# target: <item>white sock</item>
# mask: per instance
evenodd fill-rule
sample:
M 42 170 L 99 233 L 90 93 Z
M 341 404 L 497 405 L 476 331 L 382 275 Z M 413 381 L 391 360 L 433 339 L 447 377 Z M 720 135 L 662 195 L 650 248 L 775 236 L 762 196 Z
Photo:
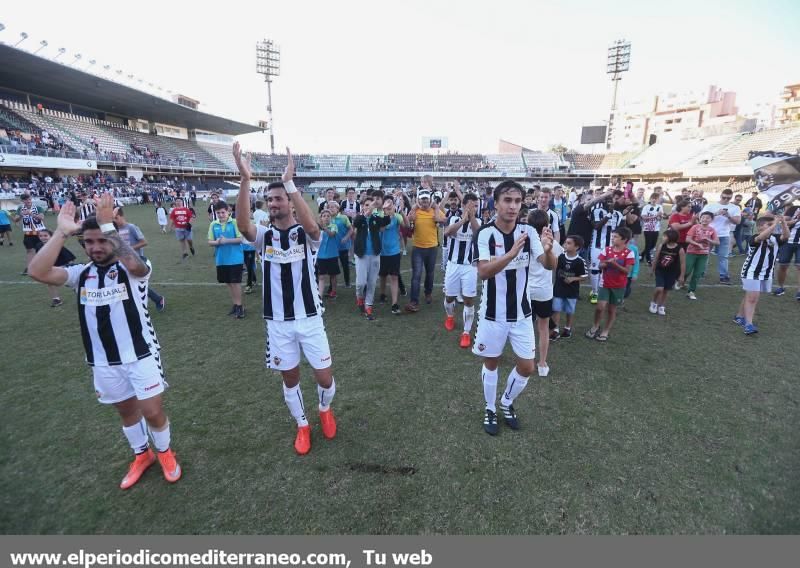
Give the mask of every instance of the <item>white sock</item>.
M 332 401 L 334 397 L 336 390 L 335 380 L 332 378 L 331 384 L 329 388 L 324 388 L 317 384 L 317 389 L 319 400 L 319 411 L 327 411 L 330 407 Z
M 297 422 L 298 426 L 304 426 L 309 425 L 305 415 L 303 399 L 302 393 L 299 387 L 299 384 L 294 387 L 290 388 L 284 384 L 283 386 L 284 398 L 292 416 Z
M 170 448 L 170 424 L 168 421 L 162 430 L 158 431 L 154 430 L 151 426 L 150 431 L 156 450 L 162 453 Z
M 599 288 L 599 284 L 600 272 L 592 269 L 590 277 L 592 290 L 593 294 L 597 294 Z
M 514 367 L 508 377 L 506 387 L 500 401 L 501 405 L 508 406 L 512 404 L 513 402 L 524 389 L 527 386 L 529 377 L 522 377 Z
M 496 369 L 492 371 L 487 369 L 484 364 L 482 371 L 482 378 L 484 394 L 486 404 L 486 408 L 496 413 L 497 382 L 498 376 L 498 372 Z
M 470 333 L 473 325 L 475 308 L 472 306 L 465 306 L 463 312 L 464 325 L 463 327 L 465 333 Z
M 143 417 L 139 422 L 131 426 L 123 426 L 123 432 L 135 454 L 138 454 L 146 451 L 148 447 L 147 428 L 145 419 Z
M 448 317 L 453 317 L 454 315 L 455 306 L 455 302 L 448 302 L 445 298 L 444 302 L 444 306 L 446 313 Z

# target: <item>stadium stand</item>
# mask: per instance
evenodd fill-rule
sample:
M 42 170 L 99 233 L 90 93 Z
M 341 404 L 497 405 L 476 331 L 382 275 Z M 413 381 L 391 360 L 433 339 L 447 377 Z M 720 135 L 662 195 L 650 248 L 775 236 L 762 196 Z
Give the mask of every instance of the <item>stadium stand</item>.
M 577 172 L 587 171 L 587 172 L 599 169 L 604 157 L 604 154 L 592 154 L 568 153 L 563 156 L 572 169 Z
M 509 174 L 525 174 L 525 166 L 521 154 L 487 154 L 486 159 L 495 166 L 495 170 L 501 174 L 505 172 Z
M 523 153 L 522 157 L 528 172 L 533 174 L 546 173 L 552 173 L 558 171 L 559 167 L 562 163 L 561 158 L 556 154 L 548 152 L 537 152 L 535 153 Z
M 795 126 L 742 134 L 731 144 L 709 161 L 709 165 L 741 165 L 746 161 L 750 151 L 766 151 L 771 150 L 778 151 L 797 152 L 800 147 L 800 127 Z

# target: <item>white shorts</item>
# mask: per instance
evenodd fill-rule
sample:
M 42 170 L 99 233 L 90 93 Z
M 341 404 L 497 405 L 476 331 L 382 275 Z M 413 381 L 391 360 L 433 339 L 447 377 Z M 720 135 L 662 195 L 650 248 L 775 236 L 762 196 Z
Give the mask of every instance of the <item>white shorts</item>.
M 140 400 L 151 398 L 162 393 L 168 385 L 165 379 L 160 354 L 158 353 L 132 363 L 110 366 L 92 366 L 95 391 L 99 402 L 105 404 L 112 404 L 124 401 L 134 397 Z
M 473 354 L 484 357 L 499 357 L 502 353 L 508 339 L 515 355 L 521 359 L 535 359 L 535 339 L 532 319 L 528 318 L 514 323 L 492 321 L 480 318 L 478 325 L 473 348 Z
M 753 292 L 770 293 L 772 290 L 772 279 L 766 280 L 759 280 L 743 278 L 742 281 L 742 286 L 743 290 L 749 292 Z
M 598 271 L 600 270 L 599 261 L 600 263 L 599 257 L 604 251 L 606 249 L 592 248 L 591 247 L 590 266 L 590 270 L 594 270 Z
M 301 350 L 309 364 L 315 369 L 324 369 L 330 367 L 332 363 L 328 340 L 321 315 L 294 321 L 276 321 L 266 320 L 266 340 L 265 363 L 267 368 L 280 371 L 288 371 L 298 366 L 300 362 Z
M 459 295 L 469 298 L 474 298 L 477 294 L 477 283 L 478 277 L 477 266 L 469 265 L 463 265 L 452 262 L 448 262 L 446 268 L 445 274 L 444 289 L 445 295 L 449 297 L 455 297 Z

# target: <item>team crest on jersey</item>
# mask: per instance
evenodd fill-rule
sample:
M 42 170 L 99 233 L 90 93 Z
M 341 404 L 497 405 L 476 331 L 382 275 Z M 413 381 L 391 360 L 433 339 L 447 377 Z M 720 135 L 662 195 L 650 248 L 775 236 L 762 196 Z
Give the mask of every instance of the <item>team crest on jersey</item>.
M 480 352 L 484 351 L 486 348 L 485 344 L 481 343 L 477 345 L 477 347 Z
M 280 365 L 281 361 L 282 361 L 280 357 L 276 356 L 273 357 L 273 362 L 276 366 Z
M 108 274 L 108 278 L 114 280 L 117 278 L 118 274 L 117 270 L 116 269 L 112 269 Z
M 291 232 L 289 236 L 290 240 L 295 241 L 297 241 L 298 237 L 298 236 L 297 232 Z

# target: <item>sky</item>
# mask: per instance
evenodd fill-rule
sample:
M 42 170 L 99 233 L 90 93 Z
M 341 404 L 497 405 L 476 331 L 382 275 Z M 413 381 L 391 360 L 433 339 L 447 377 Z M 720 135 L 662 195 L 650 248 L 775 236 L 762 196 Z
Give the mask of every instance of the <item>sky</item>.
M 0 17 L 0 42 L 13 43 L 24 30 L 30 36 L 21 46 L 33 51 L 44 38 L 50 45 L 39 54 L 52 57 L 60 46 L 68 51 L 58 60 L 70 63 L 81 52 L 80 69 L 92 58 L 98 71 L 106 64 L 202 102 L 202 110 L 253 124 L 267 117 L 265 83 L 255 71 L 255 42 L 268 38 L 281 47 L 281 75 L 272 82 L 276 152 L 288 145 L 297 153 L 359 153 L 418 152 L 424 136 L 448 138 L 450 151 L 495 153 L 501 138 L 538 150 L 557 143 L 578 148 L 581 125 L 599 124 L 608 117 L 612 88 L 605 71 L 607 47 L 618 38 L 632 42 L 631 68 L 620 83 L 619 100 L 634 100 L 663 91 L 682 92 L 714 85 L 737 92 L 739 107 L 776 100 L 784 85 L 800 82 L 800 69 L 795 62 L 800 51 L 800 2 L 793 0 L 731 1 L 565 0 L 558 2 L 491 0 L 381 2 L 356 0 L 291 2 L 189 3 L 138 1 L 130 14 L 95 0 L 73 3 L 39 0 L 35 11 L 14 3 Z M 269 152 L 268 136 L 257 134 L 240 137 L 246 149 Z

